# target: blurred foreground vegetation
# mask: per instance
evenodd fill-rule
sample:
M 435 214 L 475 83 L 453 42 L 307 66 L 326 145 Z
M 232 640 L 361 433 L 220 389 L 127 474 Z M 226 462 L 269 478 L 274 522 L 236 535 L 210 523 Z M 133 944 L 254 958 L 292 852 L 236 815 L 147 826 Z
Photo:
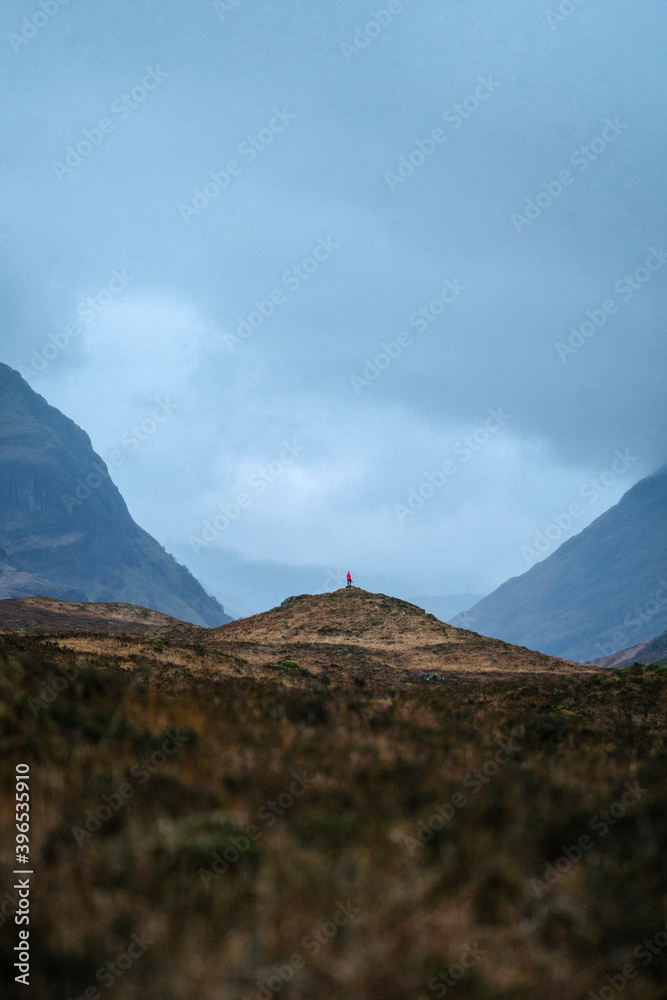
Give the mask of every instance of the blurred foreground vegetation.
M 667 998 L 667 948 L 660 945 L 667 923 L 667 670 L 641 668 L 571 677 L 538 676 L 504 680 L 454 678 L 389 687 L 278 673 L 275 682 L 233 678 L 187 682 L 187 668 L 156 674 L 155 661 L 135 657 L 133 669 L 121 669 L 114 655 L 80 658 L 41 638 L 5 638 L 0 644 L 0 750 L 2 761 L 0 958 L 3 980 L 13 984 L 3 996 L 50 1000 L 99 995 L 120 1000 L 269 1000 L 405 1000 L 451 996 L 459 1000 L 581 1000 L 622 983 L 624 1000 Z M 12 983 L 17 932 L 10 909 L 14 876 L 14 773 L 17 762 L 31 765 L 31 989 Z

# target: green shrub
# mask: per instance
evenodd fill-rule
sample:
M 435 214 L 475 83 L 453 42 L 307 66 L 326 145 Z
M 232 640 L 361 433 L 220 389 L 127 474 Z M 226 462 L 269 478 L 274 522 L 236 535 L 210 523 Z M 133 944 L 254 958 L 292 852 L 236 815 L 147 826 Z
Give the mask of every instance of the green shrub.
M 157 651 L 161 651 L 166 647 L 164 642 L 161 638 L 152 636 L 143 640 L 144 644 L 149 645 Z

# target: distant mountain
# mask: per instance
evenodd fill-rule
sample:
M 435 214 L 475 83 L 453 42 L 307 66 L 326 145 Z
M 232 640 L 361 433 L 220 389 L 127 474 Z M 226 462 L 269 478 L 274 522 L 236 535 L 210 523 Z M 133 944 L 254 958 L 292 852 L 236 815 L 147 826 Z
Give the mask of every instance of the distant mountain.
M 466 612 L 453 620 L 453 624 L 566 659 L 585 661 L 607 656 L 650 639 L 667 628 L 667 470 L 666 466 L 630 489 L 616 506 L 607 511 L 581 532 L 564 543 L 551 555 L 522 575 L 511 579 Z
M 121 602 L 143 606 L 195 624 L 214 627 L 231 620 L 217 600 L 207 594 L 197 580 L 133 520 L 103 461 L 94 451 L 86 433 L 34 391 L 12 368 L 0 363 L 0 599 L 42 594 L 68 601 Z
M 609 668 L 627 667 L 635 663 L 646 664 L 667 664 L 667 630 L 660 635 L 650 640 L 616 653 L 610 656 L 596 659 L 590 662 L 594 665 Z

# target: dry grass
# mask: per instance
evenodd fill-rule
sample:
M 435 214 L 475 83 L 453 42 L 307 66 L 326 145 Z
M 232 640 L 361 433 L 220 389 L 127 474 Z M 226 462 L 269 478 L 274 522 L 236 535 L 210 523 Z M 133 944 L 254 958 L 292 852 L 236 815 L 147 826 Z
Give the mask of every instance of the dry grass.
M 553 671 L 569 672 L 585 669 L 578 665 L 446 624 L 406 601 L 352 587 L 328 593 L 293 597 L 272 610 L 201 632 L 201 640 L 209 647 L 236 653 L 255 666 L 288 650 L 312 672 L 327 670 L 331 662 L 343 664 L 347 674 L 350 669 L 379 668 L 379 677 L 420 671 L 481 673 Z
M 0 634 L 49 634 L 71 649 L 96 655 L 117 652 L 116 641 L 121 645 L 120 653 L 146 652 L 146 639 L 169 649 L 172 659 L 180 648 L 199 651 L 198 671 L 226 672 L 233 661 L 243 666 L 245 675 L 270 678 L 273 667 L 285 659 L 294 659 L 309 673 L 346 677 L 352 672 L 371 682 L 399 681 L 419 672 L 508 676 L 543 671 L 564 673 L 591 672 L 589 668 L 448 625 L 409 602 L 353 587 L 328 593 L 287 598 L 278 608 L 212 629 L 201 628 L 146 609 L 124 604 L 77 604 L 45 598 L 25 598 L 0 601 Z
M 138 638 L 100 636 L 3 638 L 0 648 L 0 746 L 3 762 L 0 866 L 5 886 L 13 884 L 13 775 L 16 762 L 30 763 L 33 813 L 32 982 L 29 994 L 34 999 L 79 997 L 90 985 L 119 1000 L 237 1000 L 272 995 L 291 1000 L 415 1000 L 446 995 L 428 986 L 472 945 L 482 956 L 448 994 L 464 1000 L 582 1000 L 631 960 L 641 972 L 623 991 L 624 1000 L 665 998 L 666 948 L 645 967 L 633 956 L 633 948 L 667 923 L 665 673 L 651 670 L 586 674 L 524 674 L 512 680 L 456 676 L 438 684 L 420 683 L 412 673 L 383 682 L 374 667 L 353 678 L 346 669 L 312 676 L 287 667 L 249 666 L 230 654 L 172 640 L 160 650 Z M 594 845 L 547 890 L 537 894 L 530 883 L 588 832 Z M 95 974 L 144 932 L 152 943 L 108 991 Z M 647 790 L 602 837 L 592 830 L 590 820 L 619 801 L 627 780 Z M 72 833 L 125 783 L 133 791 L 91 837 Z M 493 759 L 501 739 L 517 748 L 476 791 L 469 774 Z M 356 912 L 317 950 L 310 935 L 349 902 Z M 459 794 L 466 799 L 424 844 L 417 838 L 421 825 Z M 259 835 L 214 879 L 213 857 L 235 850 L 251 823 Z M 16 929 L 9 919 L 2 929 L 2 970 L 11 981 Z M 38 702 L 63 667 L 78 674 L 47 706 Z M 269 804 L 290 793 L 297 773 L 307 787 L 279 817 Z M 298 955 L 304 962 L 288 981 L 271 979 L 271 969 Z M 180 734 L 181 746 L 163 762 L 158 755 L 170 732 Z M 258 994 L 258 981 L 281 986 Z M 17 985 L 6 997 L 29 995 Z
M 36 596 L 0 600 L 0 630 L 52 633 L 59 629 L 96 631 L 102 629 L 112 632 L 125 632 L 129 631 L 144 632 L 151 629 L 181 625 L 177 619 L 150 609 L 125 603 L 68 602 L 40 595 Z

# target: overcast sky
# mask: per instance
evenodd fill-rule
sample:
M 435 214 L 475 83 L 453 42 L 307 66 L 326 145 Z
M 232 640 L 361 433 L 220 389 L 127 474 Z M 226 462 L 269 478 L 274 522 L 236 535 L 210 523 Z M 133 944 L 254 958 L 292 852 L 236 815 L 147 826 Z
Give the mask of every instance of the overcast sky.
M 162 0 L 6 0 L 0 12 L 2 143 L 0 201 L 2 360 L 22 371 L 32 387 L 86 429 L 137 520 L 211 588 L 235 599 L 241 609 L 264 610 L 294 592 L 329 590 L 349 567 L 358 585 L 404 596 L 489 592 L 579 531 L 666 459 L 664 394 L 667 245 L 665 93 L 667 10 L 664 0 L 504 0 L 359 3 L 354 0 Z

